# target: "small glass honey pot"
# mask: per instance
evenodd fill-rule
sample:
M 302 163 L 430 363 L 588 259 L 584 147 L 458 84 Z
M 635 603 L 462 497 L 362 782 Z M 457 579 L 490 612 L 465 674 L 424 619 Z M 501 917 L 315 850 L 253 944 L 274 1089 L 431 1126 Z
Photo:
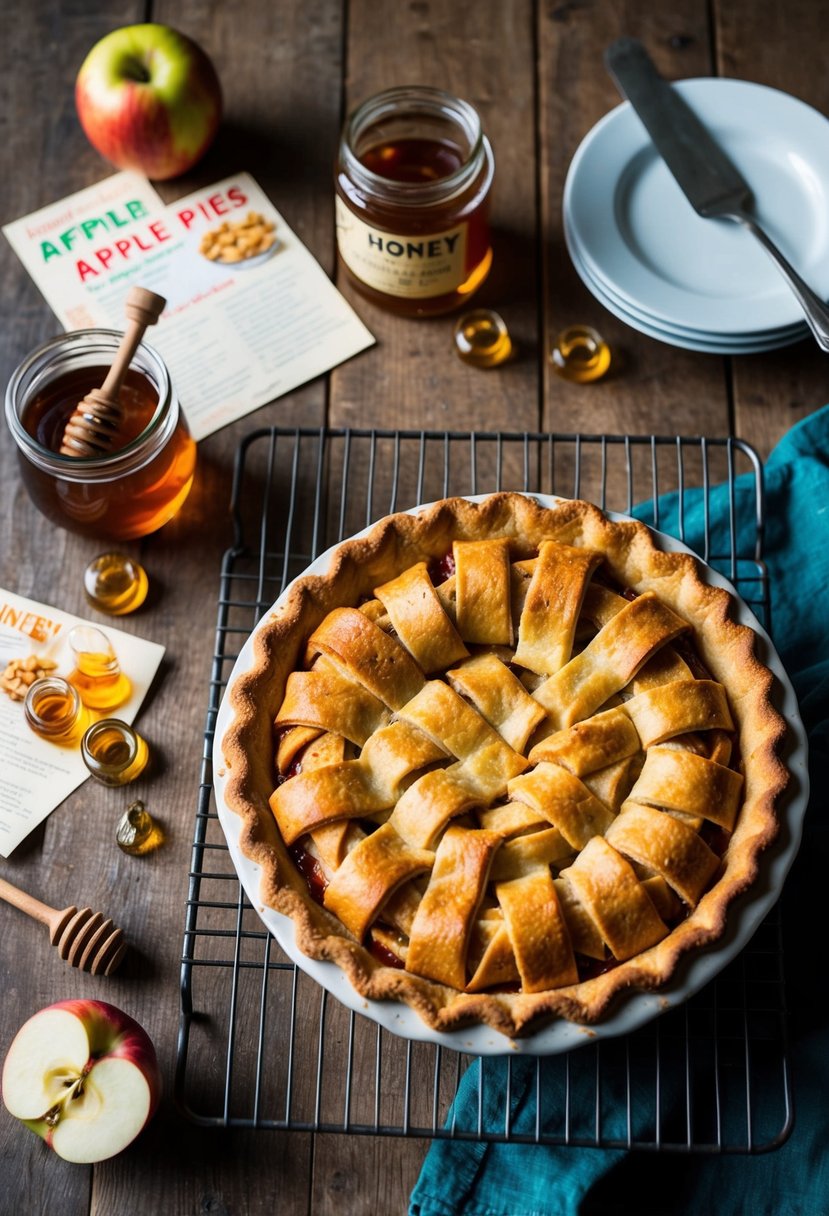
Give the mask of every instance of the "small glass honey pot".
M 5 408 L 7 423 L 18 450 L 19 466 L 24 483 L 36 507 L 57 526 L 86 535 L 121 540 L 136 538 L 155 531 L 174 516 L 190 492 L 195 470 L 196 449 L 163 359 L 143 341 L 135 350 L 118 394 L 123 416 L 109 451 L 93 455 L 67 455 L 61 452 L 65 428 L 79 403 L 103 383 L 124 336 L 115 330 L 89 329 L 66 333 L 35 349 L 13 372 L 6 391 Z
M 90 625 L 82 624 L 73 627 L 68 634 L 68 641 L 74 662 L 74 668 L 68 678 L 69 683 L 76 689 L 84 705 L 91 709 L 109 711 L 122 705 L 129 699 L 132 689 L 131 682 L 121 669 L 119 661 L 108 638 L 102 630 Z
M 88 602 L 99 611 L 115 616 L 126 615 L 140 608 L 145 602 L 149 588 L 149 580 L 146 572 L 139 562 L 123 553 L 109 552 L 97 556 L 88 563 L 84 571 L 83 579 L 84 591 Z
M 116 718 L 106 718 L 93 723 L 84 733 L 81 743 L 82 758 L 90 774 L 103 785 L 118 786 L 129 784 L 144 772 L 150 759 L 149 749 L 145 740 L 128 724 Z
M 89 714 L 74 686 L 63 678 L 55 675 L 49 675 L 35 681 L 29 686 L 24 702 L 24 717 L 28 727 L 42 738 L 57 745 L 70 748 L 77 746 L 87 727 L 89 720 Z

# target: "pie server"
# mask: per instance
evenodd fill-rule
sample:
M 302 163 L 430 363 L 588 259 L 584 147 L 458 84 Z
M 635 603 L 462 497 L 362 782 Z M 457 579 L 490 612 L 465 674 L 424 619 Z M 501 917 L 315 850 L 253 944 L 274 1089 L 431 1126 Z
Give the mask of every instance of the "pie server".
M 752 214 L 753 198 L 750 188 L 733 164 L 677 91 L 661 77 L 642 44 L 635 39 L 625 37 L 614 42 L 605 52 L 605 64 L 620 92 L 629 102 L 641 120 L 659 153 L 696 212 L 703 218 L 730 219 L 740 224 L 758 239 L 784 276 L 802 308 L 810 328 L 821 348 L 829 352 L 829 308 L 804 282 Z

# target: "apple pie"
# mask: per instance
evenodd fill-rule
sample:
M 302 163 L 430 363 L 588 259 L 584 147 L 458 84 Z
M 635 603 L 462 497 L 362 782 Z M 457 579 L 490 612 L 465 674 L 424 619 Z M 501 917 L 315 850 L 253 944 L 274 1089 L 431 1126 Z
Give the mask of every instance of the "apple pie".
M 515 1037 L 544 1015 L 594 1022 L 625 988 L 656 988 L 670 977 L 680 957 L 723 934 L 728 906 L 756 877 L 760 855 L 777 831 L 777 806 L 788 777 L 779 755 L 786 725 L 771 704 L 772 675 L 757 657 L 755 633 L 735 620 L 730 594 L 704 581 L 695 558 L 661 550 L 644 524 L 610 520 L 590 503 L 563 500 L 550 510 L 526 495 L 504 493 L 478 503 L 450 498 L 414 514 L 393 515 L 335 550 L 327 573 L 297 579 L 256 631 L 253 664 L 228 689 L 233 718 L 223 741 L 226 803 L 243 818 L 241 848 L 262 870 L 261 900 L 294 920 L 297 945 L 307 955 L 339 964 L 362 996 L 406 1001 L 436 1030 L 475 1020 Z

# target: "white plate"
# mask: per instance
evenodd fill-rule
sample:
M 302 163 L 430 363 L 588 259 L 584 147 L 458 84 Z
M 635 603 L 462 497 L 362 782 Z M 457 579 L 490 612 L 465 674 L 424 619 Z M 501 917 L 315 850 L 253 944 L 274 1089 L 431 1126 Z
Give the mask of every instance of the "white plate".
M 632 328 L 658 340 L 677 347 L 694 351 L 722 355 L 738 355 L 758 353 L 779 349 L 791 345 L 808 337 L 808 328 L 780 331 L 773 337 L 758 339 L 721 340 L 715 336 L 693 337 L 686 331 L 659 327 L 639 314 L 632 311 L 607 293 L 603 286 L 595 281 L 584 266 L 571 250 L 573 264 L 583 282 L 604 307 Z
M 240 819 L 225 803 L 225 766 L 220 743 L 233 718 L 226 691 L 216 719 L 213 758 L 214 781 L 218 815 L 236 871 L 253 907 L 287 956 L 348 1008 L 366 1016 L 404 1038 L 438 1044 L 460 1052 L 481 1055 L 517 1054 L 540 1055 L 556 1054 L 595 1040 L 631 1032 L 689 997 L 712 979 L 744 947 L 777 899 L 798 847 L 808 796 L 807 745 L 793 689 L 765 631 L 728 582 L 710 567 L 702 567 L 707 582 L 727 589 L 736 599 L 736 619 L 751 626 L 760 636 L 759 654 L 778 678 L 776 704 L 790 727 L 786 761 L 794 777 L 783 801 L 781 834 L 764 858 L 760 876 L 749 893 L 730 909 L 725 937 L 709 948 L 696 951 L 680 965 L 673 981 L 655 993 L 630 991 L 612 1005 L 612 1013 L 596 1025 L 582 1026 L 559 1018 L 521 1039 L 512 1040 L 482 1024 L 438 1033 L 427 1026 L 411 1008 L 398 1002 L 369 1000 L 359 994 L 336 965 L 311 959 L 297 949 L 293 922 L 260 902 L 260 868 L 242 853 L 239 844 Z M 243 646 L 227 685 L 252 666 L 254 636 L 264 625 L 268 613 Z M 320 574 L 327 571 L 335 545 L 310 564 L 305 574 Z M 670 552 L 692 552 L 673 538 L 654 530 L 659 545 Z M 531 496 L 548 508 L 560 499 L 539 493 Z M 469 496 L 471 501 L 483 501 L 488 495 Z M 628 518 L 608 511 L 609 517 L 616 520 Z M 424 504 L 408 513 L 426 509 L 430 504 Z M 276 604 L 289 593 L 288 587 Z
M 717 335 L 699 335 L 691 331 L 675 328 L 660 327 L 642 313 L 627 306 L 608 292 L 604 285 L 598 282 L 580 260 L 577 251 L 568 242 L 568 247 L 573 265 L 583 282 L 605 308 L 632 328 L 667 344 L 694 351 L 722 355 L 736 355 L 760 353 L 783 348 L 803 340 L 809 336 L 809 330 L 805 324 L 770 332 L 769 336 L 762 337 L 722 339 Z
M 605 116 L 586 136 L 573 158 L 565 183 L 564 211 L 585 264 L 594 277 L 665 326 L 679 325 L 725 336 L 778 328 L 802 321 L 800 308 L 779 272 L 754 237 L 729 220 L 704 220 L 696 214 L 662 160 L 629 103 L 625 102 Z M 744 81 L 711 78 L 681 81 L 675 86 L 741 171 L 754 193 L 757 216 L 803 277 L 823 299 L 829 298 L 829 123 L 821 114 L 786 93 Z
M 756 349 L 759 343 L 776 343 L 793 342 L 808 335 L 809 331 L 805 319 L 793 324 L 768 330 L 758 330 L 727 335 L 679 325 L 665 324 L 628 299 L 617 294 L 608 283 L 590 269 L 583 259 L 576 239 L 565 217 L 564 229 L 565 241 L 573 264 L 585 284 L 603 302 L 610 301 L 620 309 L 625 318 L 636 318 L 651 328 L 678 337 L 687 337 L 691 342 L 712 344 L 718 347 L 744 346 Z

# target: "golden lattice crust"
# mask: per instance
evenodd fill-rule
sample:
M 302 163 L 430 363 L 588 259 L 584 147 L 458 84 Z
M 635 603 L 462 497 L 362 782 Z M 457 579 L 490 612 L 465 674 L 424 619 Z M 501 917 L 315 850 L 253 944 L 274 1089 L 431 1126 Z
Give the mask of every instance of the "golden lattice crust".
M 776 805 L 788 779 L 778 755 L 786 726 L 769 701 L 774 676 L 755 657 L 755 634 L 732 617 L 730 595 L 701 581 L 695 559 L 658 550 L 644 524 L 610 521 L 591 504 L 566 500 L 548 510 L 528 496 L 504 493 L 477 503 L 450 498 L 414 515 L 394 515 L 336 550 L 327 574 L 300 578 L 255 634 L 253 665 L 228 690 L 234 718 L 223 740 L 227 805 L 242 817 L 241 848 L 262 870 L 261 900 L 294 920 L 297 944 L 309 956 L 338 963 L 362 996 L 405 1000 L 436 1030 L 478 1020 L 514 1037 L 543 1015 L 595 1022 L 616 993 L 631 987 L 654 988 L 667 981 L 681 955 L 722 935 L 728 906 L 756 877 L 759 855 L 777 833 Z M 382 919 L 405 929 L 405 970 L 383 964 L 361 943 L 382 909 Z M 309 839 L 329 878 L 324 907 L 311 896 L 286 847 Z M 276 786 L 274 721 L 292 726 L 278 743 L 280 771 L 306 746 L 302 773 Z M 704 820 L 731 835 L 722 857 L 698 832 Z M 455 578 L 434 587 L 428 568 L 454 552 Z M 688 636 L 704 670 L 692 672 L 670 642 Z M 614 965 L 580 982 L 574 956 Z M 580 610 L 594 623 L 595 637 L 573 641 Z M 683 742 L 702 728 L 708 741 L 702 752 Z M 339 734 L 321 733 L 320 721 L 335 712 Z M 357 816 L 382 823 L 368 835 L 355 826 Z

